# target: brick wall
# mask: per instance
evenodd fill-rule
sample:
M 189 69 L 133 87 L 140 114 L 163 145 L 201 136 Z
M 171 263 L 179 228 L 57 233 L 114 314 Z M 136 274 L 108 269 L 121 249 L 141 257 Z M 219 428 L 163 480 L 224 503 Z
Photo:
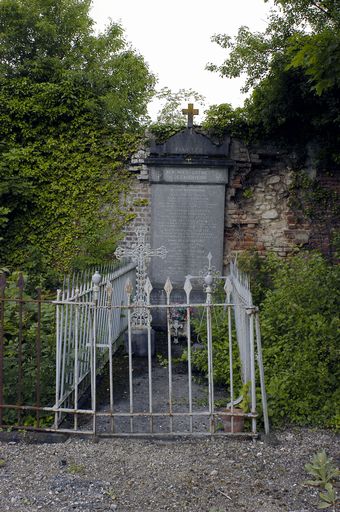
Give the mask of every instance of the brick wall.
M 130 193 L 126 195 L 122 201 L 122 208 L 129 213 L 133 213 L 133 219 L 128 223 L 124 229 L 125 236 L 119 245 L 129 247 L 136 242 L 136 236 L 135 231 L 137 227 L 142 225 L 148 228 L 147 240 L 150 239 L 151 213 L 151 188 L 148 179 L 148 169 L 144 162 L 148 154 L 148 149 L 142 149 L 137 153 L 135 154 L 131 160 L 130 170 L 133 176 L 133 178 Z

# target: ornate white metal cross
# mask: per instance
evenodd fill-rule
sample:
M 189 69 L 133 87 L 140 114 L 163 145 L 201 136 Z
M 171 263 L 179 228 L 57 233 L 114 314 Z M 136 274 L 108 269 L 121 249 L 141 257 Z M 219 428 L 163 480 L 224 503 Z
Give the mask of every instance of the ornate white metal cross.
M 164 246 L 156 249 L 152 249 L 149 243 L 146 243 L 146 239 L 147 227 L 141 226 L 136 229 L 137 241 L 131 248 L 118 247 L 114 253 L 118 260 L 125 257 L 130 258 L 136 265 L 136 292 L 133 301 L 139 307 L 135 309 L 132 315 L 132 320 L 133 324 L 141 327 L 147 324 L 149 314 L 146 308 L 142 307 L 146 305 L 146 300 L 147 298 L 145 288 L 147 277 L 147 268 L 150 261 L 151 257 L 157 256 L 163 259 L 165 258 L 168 251 Z

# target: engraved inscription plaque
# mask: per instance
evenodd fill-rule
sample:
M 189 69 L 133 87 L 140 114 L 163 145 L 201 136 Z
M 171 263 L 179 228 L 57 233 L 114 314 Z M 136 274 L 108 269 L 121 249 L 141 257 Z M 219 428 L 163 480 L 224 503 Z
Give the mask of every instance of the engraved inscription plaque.
M 218 270 L 222 271 L 223 259 L 223 240 L 224 222 L 225 184 L 206 184 L 188 183 L 178 183 L 152 184 L 152 247 L 165 246 L 168 251 L 166 259 L 157 261 L 153 260 L 151 264 L 150 273 L 154 286 L 162 287 L 169 276 L 175 287 L 182 288 L 187 274 L 196 275 L 206 264 L 207 253 L 212 252 L 214 264 Z M 178 169 L 174 170 L 178 174 Z
M 228 181 L 228 170 L 225 168 L 220 168 L 216 169 L 212 168 L 202 168 L 198 167 L 192 168 L 168 168 L 154 168 L 150 169 L 150 181 L 153 183 L 191 183 L 214 184 L 226 184 Z

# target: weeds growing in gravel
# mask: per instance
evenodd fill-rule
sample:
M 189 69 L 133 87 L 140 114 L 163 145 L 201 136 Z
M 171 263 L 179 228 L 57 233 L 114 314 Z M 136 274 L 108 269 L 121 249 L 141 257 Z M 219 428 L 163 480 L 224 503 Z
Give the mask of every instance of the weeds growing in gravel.
M 83 474 L 85 471 L 85 466 L 80 464 L 70 464 L 67 470 L 68 472 L 69 473 L 74 475 L 77 474 Z
M 325 492 L 320 492 L 319 495 L 320 501 L 318 505 L 319 510 L 333 507 L 332 510 L 336 510 L 337 499 L 336 492 L 333 486 L 333 483 L 340 474 L 339 469 L 335 467 L 331 458 L 327 456 L 326 452 L 323 450 L 313 455 L 312 462 L 305 465 L 305 471 L 315 478 L 312 480 L 306 480 L 306 484 L 318 487 L 323 488 Z

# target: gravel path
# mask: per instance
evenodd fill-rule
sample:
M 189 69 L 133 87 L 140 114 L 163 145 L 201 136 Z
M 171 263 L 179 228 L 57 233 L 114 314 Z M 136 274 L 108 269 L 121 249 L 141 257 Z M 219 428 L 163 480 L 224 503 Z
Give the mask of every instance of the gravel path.
M 293 512 L 309 512 L 317 510 L 317 491 L 302 484 L 306 477 L 304 466 L 315 452 L 323 448 L 334 457 L 339 453 L 340 439 L 328 431 L 296 429 L 277 433 L 278 443 L 266 443 L 259 441 L 215 438 L 174 441 L 116 439 L 102 439 L 96 443 L 90 440 L 71 438 L 60 444 L 31 444 L 27 438 L 16 442 L 0 442 L 0 512 L 35 512 L 41 510 L 45 512 L 126 511 L 189 511 L 216 512 L 229 511 L 270 512 L 286 511 Z

